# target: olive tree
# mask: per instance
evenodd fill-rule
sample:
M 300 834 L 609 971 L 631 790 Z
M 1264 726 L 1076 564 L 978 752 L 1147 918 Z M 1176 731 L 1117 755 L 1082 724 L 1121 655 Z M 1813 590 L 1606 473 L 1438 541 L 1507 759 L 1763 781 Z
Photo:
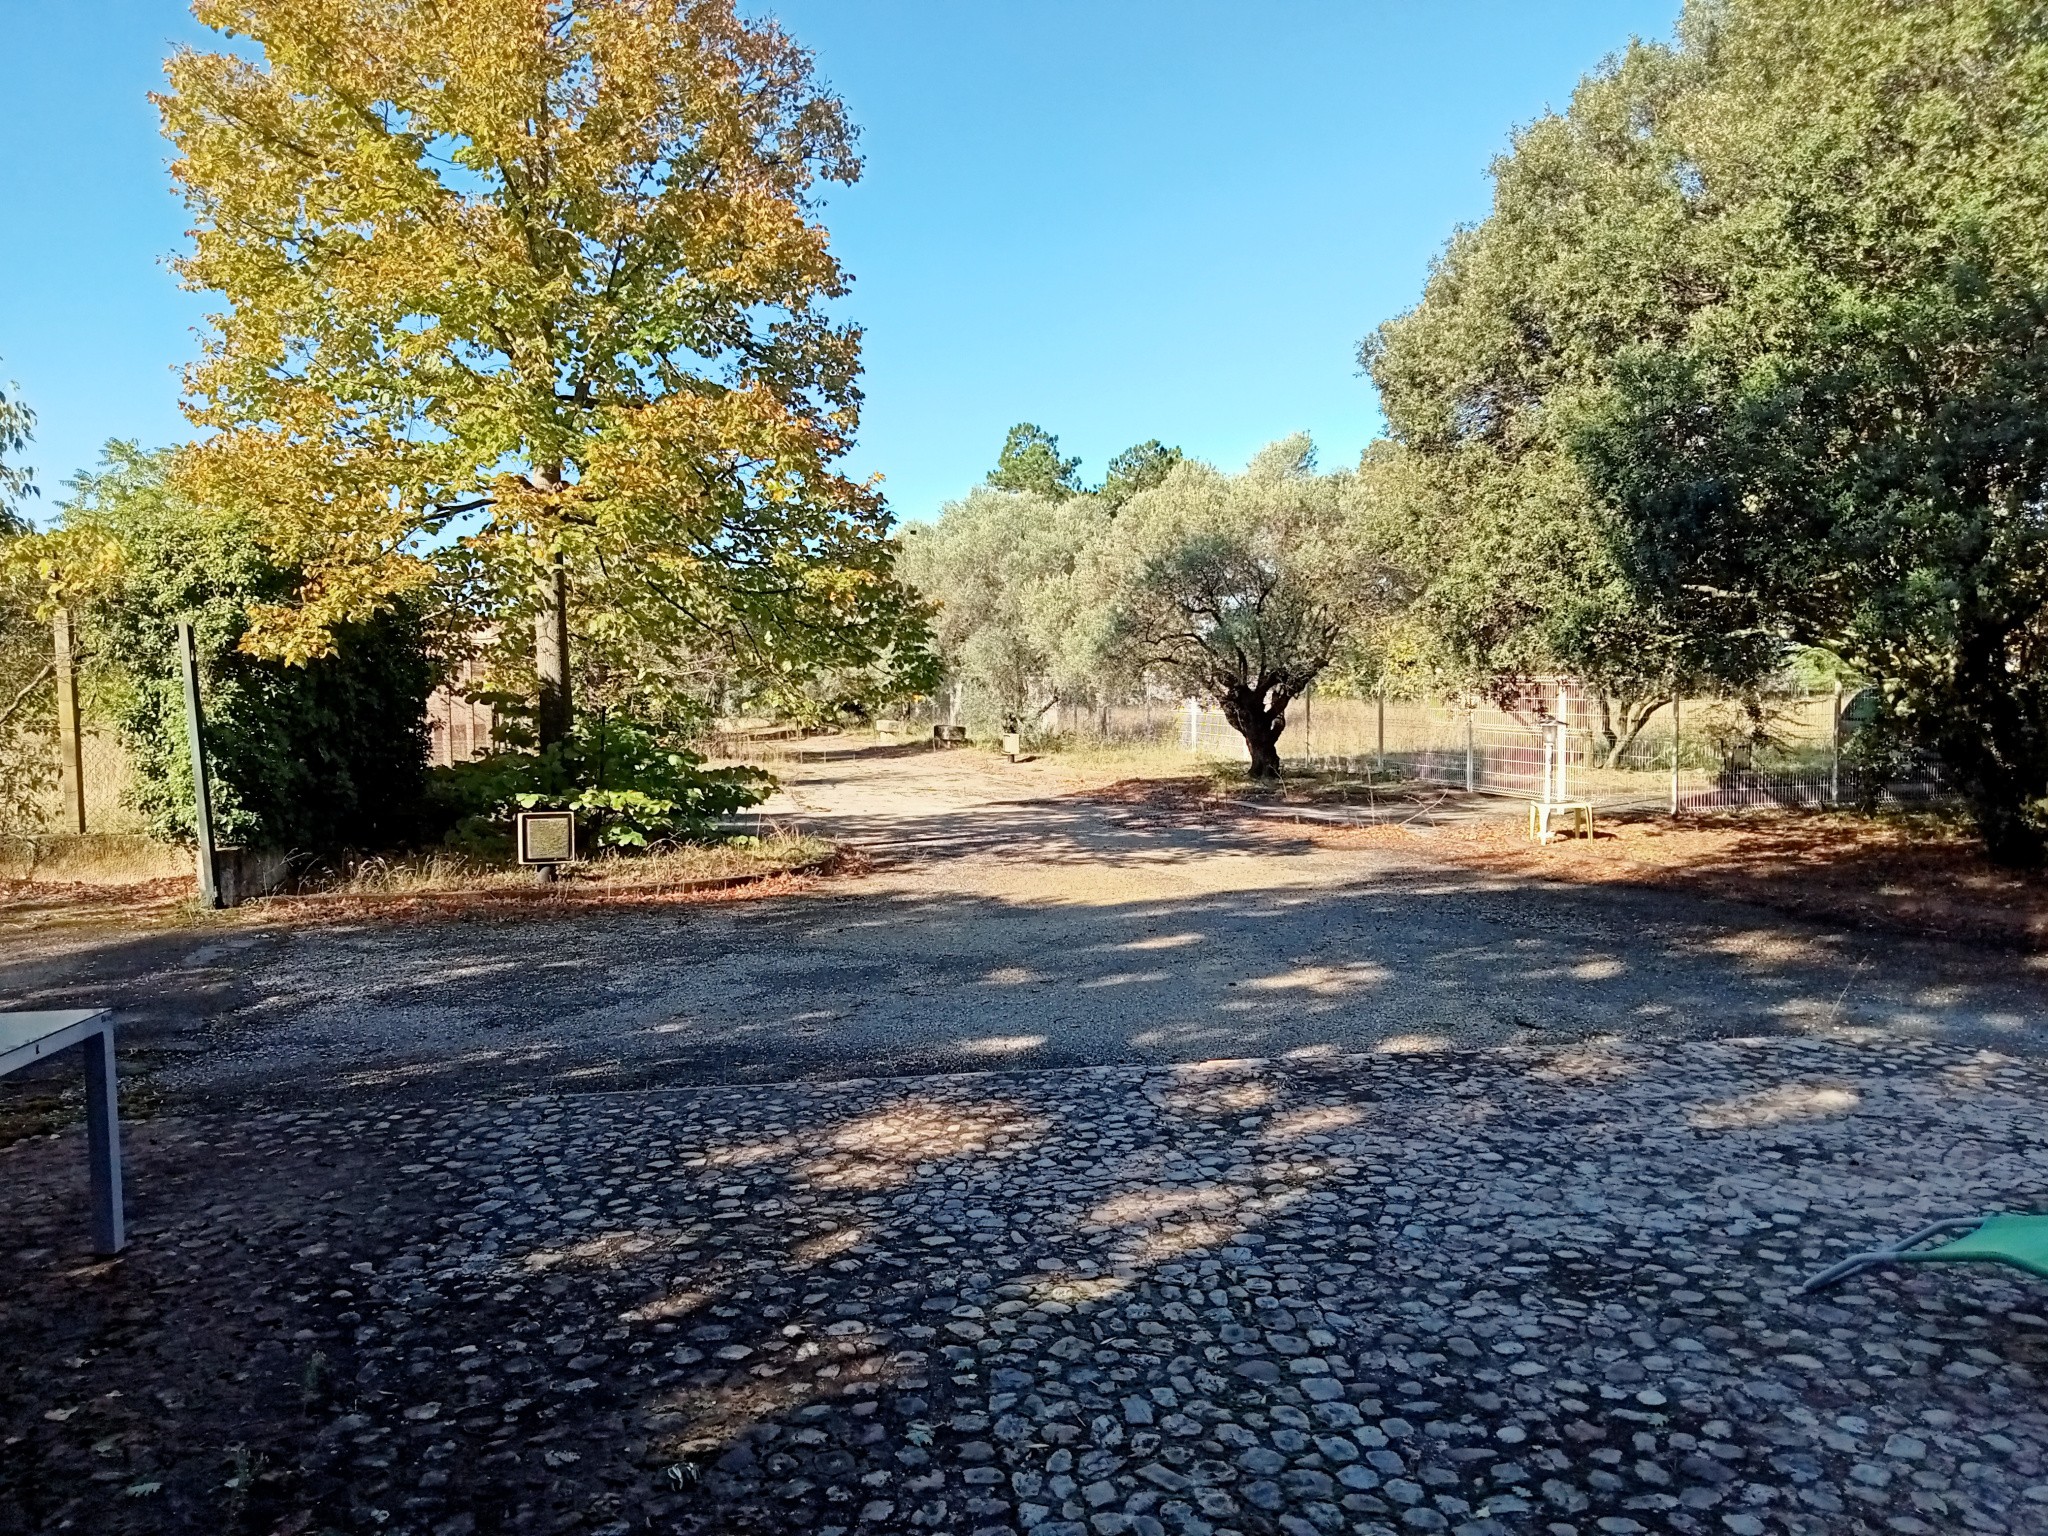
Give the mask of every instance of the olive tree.
M 1309 438 L 1297 435 L 1268 446 L 1237 476 L 1189 460 L 1173 467 L 1160 484 L 1129 499 L 1092 549 L 1084 577 L 1097 646 L 1113 662 L 1167 678 L 1188 692 L 1214 701 L 1247 745 L 1253 777 L 1277 778 L 1287 707 L 1332 661 L 1355 628 L 1393 606 L 1396 583 L 1367 528 L 1356 475 L 1318 475 Z
M 1100 682 L 1077 609 L 1076 574 L 1085 554 L 1107 524 L 1107 512 L 1094 497 L 1059 497 L 981 487 L 945 507 L 935 525 L 910 527 L 903 536 L 897 574 L 933 606 L 932 626 L 941 664 L 949 675 L 973 688 L 1002 714 L 1033 720 L 1061 702 L 1099 693 Z

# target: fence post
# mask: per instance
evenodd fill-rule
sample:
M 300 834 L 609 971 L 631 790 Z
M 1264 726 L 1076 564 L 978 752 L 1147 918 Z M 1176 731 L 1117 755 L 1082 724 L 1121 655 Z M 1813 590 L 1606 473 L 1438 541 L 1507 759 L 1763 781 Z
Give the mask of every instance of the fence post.
M 1568 800 L 1568 768 L 1570 701 L 1569 682 L 1560 680 L 1556 697 L 1556 711 L 1559 724 L 1557 735 L 1557 758 L 1554 782 L 1557 801 L 1562 802 Z
M 1838 805 L 1840 799 L 1841 727 L 1843 708 L 1843 688 L 1838 680 L 1833 690 L 1831 717 L 1831 764 L 1829 794 L 1830 806 Z
M 1304 712 L 1303 729 L 1303 754 L 1309 768 L 1313 769 L 1312 708 L 1313 694 L 1313 682 L 1305 686 L 1303 697 Z
M 1476 710 L 1468 708 L 1465 723 L 1465 789 L 1469 794 L 1475 790 L 1474 722 Z
M 1386 688 L 1383 680 L 1376 695 L 1377 713 L 1376 757 L 1378 771 L 1384 772 L 1386 754 L 1385 741 Z
M 87 830 L 85 808 L 77 685 L 71 618 L 67 609 L 59 607 L 53 618 L 53 661 L 55 677 L 60 793 L 64 825 L 66 831 L 82 834 Z
M 210 804 L 210 793 L 203 744 L 203 722 L 193 626 L 188 618 L 177 622 L 178 644 L 182 663 L 189 748 L 193 778 L 199 893 L 203 906 L 217 909 L 220 904 Z
M 1681 731 L 1680 700 L 1678 691 L 1675 687 L 1672 701 L 1671 742 L 1670 813 L 1674 818 L 1680 813 L 1680 765 Z

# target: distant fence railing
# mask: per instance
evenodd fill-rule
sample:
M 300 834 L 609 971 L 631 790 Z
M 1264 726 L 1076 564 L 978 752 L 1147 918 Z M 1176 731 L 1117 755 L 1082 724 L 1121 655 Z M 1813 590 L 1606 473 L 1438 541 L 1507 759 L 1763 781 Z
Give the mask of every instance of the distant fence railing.
M 1306 697 L 1292 705 L 1280 744 L 1282 760 L 1331 772 L 1398 779 L 1484 794 L 1587 800 L 1604 807 L 1685 810 L 1773 806 L 1818 807 L 1857 803 L 1926 804 L 1946 796 L 1938 775 L 1879 786 L 1872 792 L 1842 758 L 1841 696 L 1829 692 L 1772 701 L 1765 729 L 1731 700 L 1693 699 L 1660 703 L 1644 720 L 1623 722 L 1612 709 L 1603 730 L 1598 700 L 1569 692 L 1561 702 L 1547 691 L 1542 705 L 1520 710 L 1397 699 Z M 1191 754 L 1231 761 L 1248 759 L 1242 740 L 1216 708 L 1192 700 L 1183 707 L 1179 742 Z

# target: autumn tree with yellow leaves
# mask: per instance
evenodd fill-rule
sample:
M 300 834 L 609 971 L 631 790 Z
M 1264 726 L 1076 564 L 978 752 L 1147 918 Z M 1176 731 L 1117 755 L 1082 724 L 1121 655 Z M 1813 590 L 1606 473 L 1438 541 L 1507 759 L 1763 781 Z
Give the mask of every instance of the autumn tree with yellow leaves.
M 226 301 L 188 378 L 188 413 L 211 434 L 183 455 L 176 472 L 187 495 L 249 515 L 279 561 L 307 573 L 294 601 L 261 609 L 246 644 L 292 660 L 323 654 L 334 625 L 363 619 L 459 565 L 498 630 L 531 624 L 542 744 L 570 729 L 569 627 L 644 655 L 718 650 L 770 677 L 874 663 L 916 618 L 891 574 L 890 520 L 878 493 L 836 469 L 858 421 L 859 330 L 824 311 L 847 284 L 816 211 L 822 184 L 857 179 L 853 128 L 801 49 L 771 23 L 742 21 L 727 0 L 195 0 L 195 15 L 239 47 L 177 53 L 158 103 L 195 224 L 180 276 Z

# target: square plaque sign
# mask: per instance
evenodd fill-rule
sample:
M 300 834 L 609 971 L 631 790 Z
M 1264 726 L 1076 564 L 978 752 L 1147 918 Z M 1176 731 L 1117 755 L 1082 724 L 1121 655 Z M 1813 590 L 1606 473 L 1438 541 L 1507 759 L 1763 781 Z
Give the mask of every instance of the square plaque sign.
M 571 862 L 575 856 L 575 820 L 573 811 L 536 811 L 520 813 L 517 819 L 518 861 L 522 864 L 553 864 Z

